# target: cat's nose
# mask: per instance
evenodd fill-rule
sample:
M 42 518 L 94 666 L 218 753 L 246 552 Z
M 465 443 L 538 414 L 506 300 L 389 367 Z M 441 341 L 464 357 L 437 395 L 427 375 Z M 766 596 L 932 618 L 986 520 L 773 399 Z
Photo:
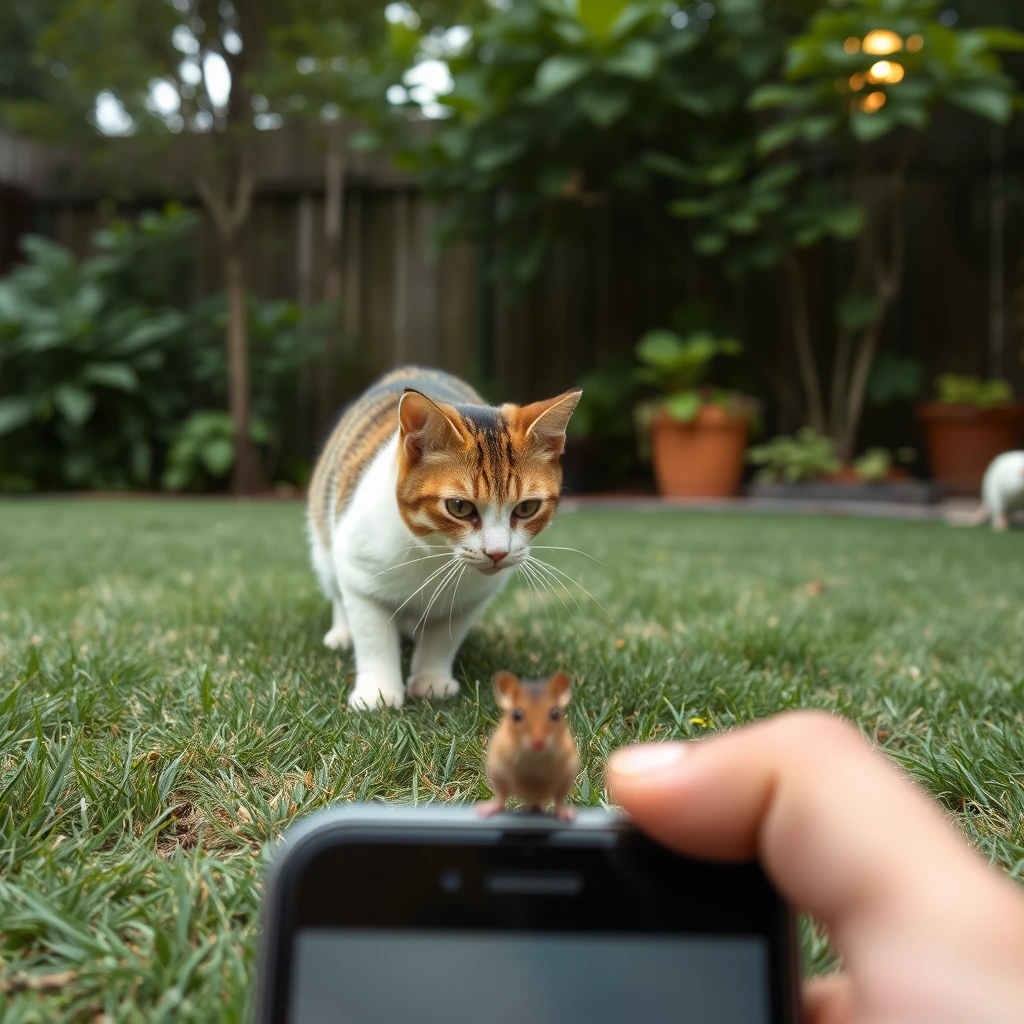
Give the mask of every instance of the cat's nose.
M 484 554 L 491 558 L 494 564 L 497 565 L 508 555 L 508 549 L 495 549 L 493 548 L 484 550 Z

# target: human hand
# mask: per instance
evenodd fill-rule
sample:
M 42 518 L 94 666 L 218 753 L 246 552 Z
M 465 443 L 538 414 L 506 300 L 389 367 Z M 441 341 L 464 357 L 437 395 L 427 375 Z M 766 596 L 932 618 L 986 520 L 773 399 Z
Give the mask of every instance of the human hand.
M 612 795 L 642 830 L 669 847 L 689 855 L 718 860 L 758 860 L 790 904 L 823 922 L 843 960 L 844 972 L 808 982 L 805 993 L 806 1024 L 1019 1024 L 1024 1018 L 1024 891 L 977 858 L 936 806 L 867 745 L 853 728 L 822 712 L 793 712 L 717 737 L 693 743 L 662 743 L 622 749 L 611 756 L 606 780 Z

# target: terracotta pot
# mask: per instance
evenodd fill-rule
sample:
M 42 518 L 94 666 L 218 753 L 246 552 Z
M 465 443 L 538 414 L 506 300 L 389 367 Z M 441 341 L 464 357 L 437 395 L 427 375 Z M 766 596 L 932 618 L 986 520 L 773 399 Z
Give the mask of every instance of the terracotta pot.
M 705 405 L 691 422 L 681 423 L 661 412 L 652 422 L 652 454 L 654 471 L 659 491 L 664 497 L 730 497 L 736 494 L 741 480 L 749 431 L 749 419 L 733 415 L 719 405 Z
M 972 406 L 929 403 L 918 408 L 918 416 L 926 428 L 929 457 L 933 476 L 942 483 L 948 493 L 955 495 L 976 495 L 980 493 L 982 478 L 987 467 L 998 454 L 1019 448 L 1024 424 L 1024 403 L 984 410 Z

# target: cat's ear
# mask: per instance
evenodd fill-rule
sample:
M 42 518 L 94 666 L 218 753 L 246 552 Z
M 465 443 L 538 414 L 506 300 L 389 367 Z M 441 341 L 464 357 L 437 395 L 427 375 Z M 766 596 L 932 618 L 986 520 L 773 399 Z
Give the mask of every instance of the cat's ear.
M 493 688 L 496 702 L 501 709 L 508 710 L 513 706 L 514 700 L 519 687 L 519 680 L 513 673 L 506 671 L 500 671 L 493 677 Z
M 559 707 L 565 708 L 570 702 L 572 687 L 572 681 L 570 676 L 565 671 L 559 671 L 552 676 L 548 683 L 548 691 Z
M 558 458 L 564 450 L 566 430 L 569 420 L 582 394 L 581 390 L 572 390 L 550 400 L 535 403 L 522 407 L 519 414 L 526 429 L 526 435 L 533 443 L 537 450 L 552 458 Z
M 449 445 L 454 441 L 461 442 L 461 436 L 455 425 L 438 405 L 421 393 L 412 389 L 406 389 L 400 400 L 398 410 L 400 442 L 408 459 L 415 464 L 426 454 Z

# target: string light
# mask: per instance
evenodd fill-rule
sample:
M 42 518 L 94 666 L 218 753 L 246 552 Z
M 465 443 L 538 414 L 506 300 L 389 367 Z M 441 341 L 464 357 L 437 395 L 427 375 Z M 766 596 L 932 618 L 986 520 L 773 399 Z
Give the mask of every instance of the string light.
M 901 50 L 903 46 L 903 41 L 899 35 L 889 30 L 880 30 L 870 31 L 863 41 L 863 49 L 865 53 L 876 55 L 886 55 Z
M 849 86 L 852 91 L 859 91 L 864 88 L 866 81 L 866 76 L 860 72 L 850 77 L 849 82 Z
M 914 34 L 909 37 L 906 42 L 906 49 L 910 52 L 918 52 L 924 47 L 924 39 L 922 35 L 918 34 Z
M 848 37 L 844 43 L 844 51 L 848 54 L 854 54 L 859 52 L 861 48 L 861 42 L 859 38 L 855 37 Z
M 877 91 L 869 94 L 862 99 L 861 104 L 861 109 L 866 113 L 871 114 L 876 112 L 882 108 L 886 102 L 886 97 L 883 92 Z
M 869 81 L 876 84 L 881 83 L 896 84 L 904 78 L 905 70 L 901 64 L 888 61 L 878 61 L 870 69 L 867 76 Z

